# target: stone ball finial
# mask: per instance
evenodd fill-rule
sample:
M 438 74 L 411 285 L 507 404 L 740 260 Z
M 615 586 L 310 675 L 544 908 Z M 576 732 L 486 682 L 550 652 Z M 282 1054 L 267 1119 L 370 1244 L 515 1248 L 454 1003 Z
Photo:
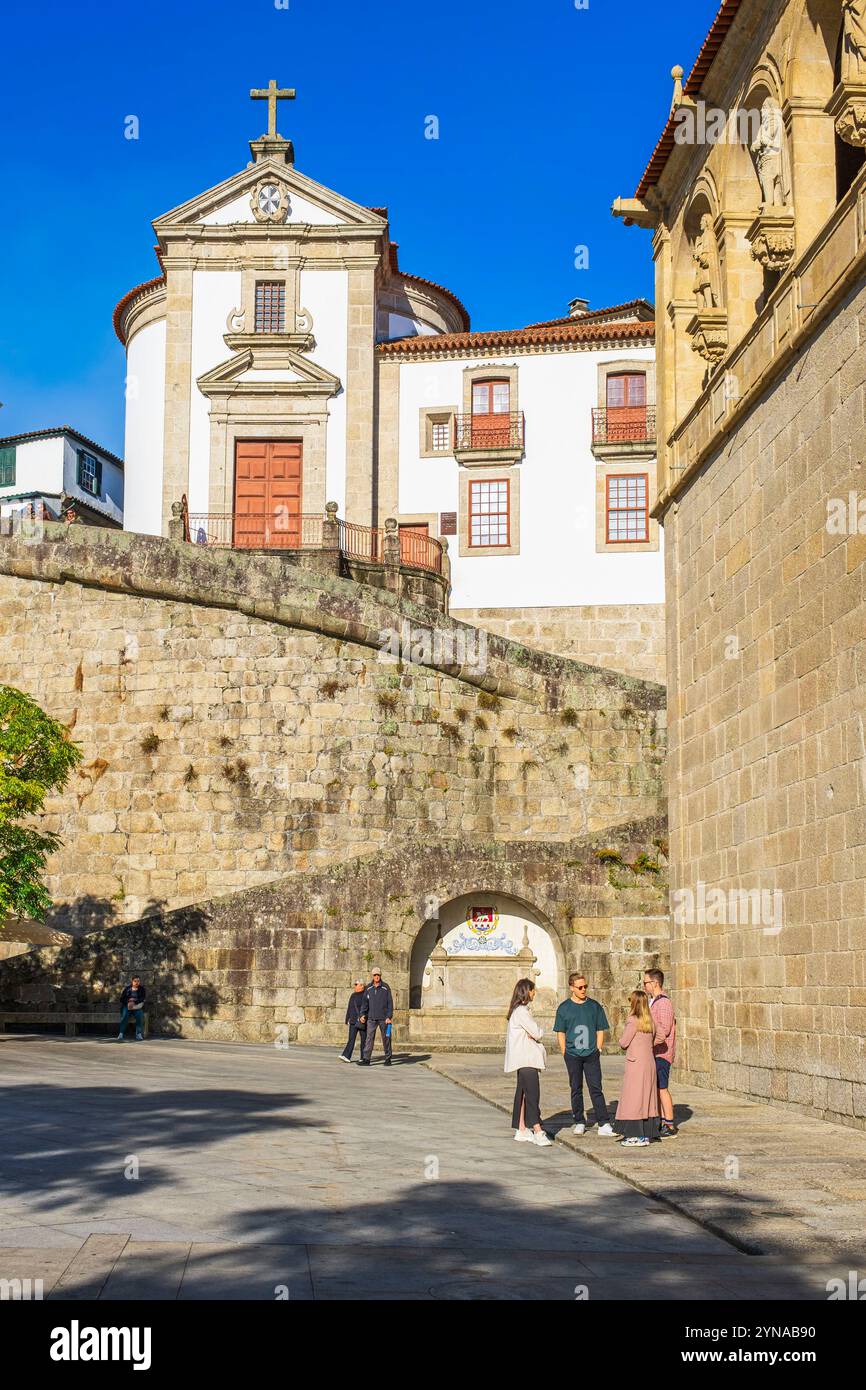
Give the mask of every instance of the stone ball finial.
M 171 513 L 174 518 L 180 518 L 182 514 L 182 503 L 176 501 L 171 504 Z
M 449 547 L 448 539 L 444 537 L 440 537 L 440 544 L 442 548 L 443 553 L 447 554 Z
M 671 111 L 672 112 L 683 103 L 683 87 L 682 80 L 684 75 L 684 71 L 683 67 L 677 64 L 671 69 L 671 76 L 674 81 L 674 87 Z
M 338 502 L 331 501 L 326 503 L 325 509 L 326 513 L 331 520 L 335 519 L 338 511 Z
M 398 523 L 396 519 L 392 517 L 385 518 L 384 527 L 386 533 L 392 534 L 396 532 L 398 528 Z

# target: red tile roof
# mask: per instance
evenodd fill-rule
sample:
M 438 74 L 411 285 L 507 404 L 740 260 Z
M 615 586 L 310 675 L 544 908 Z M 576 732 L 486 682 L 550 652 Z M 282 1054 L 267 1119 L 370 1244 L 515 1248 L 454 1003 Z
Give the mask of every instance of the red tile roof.
M 618 316 L 630 311 L 639 316 L 643 310 L 643 321 L 651 321 L 654 317 L 654 307 L 647 299 L 639 298 L 624 303 L 595 310 L 588 310 L 579 314 L 571 314 L 526 326 L 531 328 L 542 327 L 580 322 L 605 320 L 610 321 L 620 321 Z
M 136 286 L 125 294 L 115 307 L 113 315 L 113 325 L 117 336 L 121 343 L 126 346 L 126 340 L 123 330 L 123 317 L 127 308 L 137 296 L 165 282 L 166 276 L 163 274 Z
M 685 95 L 695 97 L 699 95 L 701 87 L 724 40 L 736 18 L 743 0 L 722 0 L 721 5 L 683 89 Z M 671 112 L 659 141 L 636 190 L 636 198 L 643 199 L 650 187 L 658 183 L 675 145 L 675 113 Z
M 589 321 L 573 319 L 511 330 L 496 330 L 409 337 L 379 343 L 377 350 L 382 355 L 428 356 L 440 354 L 447 355 L 525 347 L 566 346 L 573 344 L 614 342 L 642 340 L 652 345 L 655 335 L 655 323 L 651 321 L 627 321 L 621 322 Z

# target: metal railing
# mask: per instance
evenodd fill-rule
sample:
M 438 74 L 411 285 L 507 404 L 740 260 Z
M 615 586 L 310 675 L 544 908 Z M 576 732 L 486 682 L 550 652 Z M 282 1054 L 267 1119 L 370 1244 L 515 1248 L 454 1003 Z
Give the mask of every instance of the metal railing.
M 456 414 L 454 418 L 454 450 L 466 452 L 500 449 L 524 448 L 525 425 L 523 411 L 497 415 Z
M 329 538 L 330 521 L 322 514 L 292 514 L 278 509 L 269 513 L 189 513 L 185 496 L 181 505 L 184 541 L 211 549 L 237 549 L 255 551 L 323 550 L 334 543 Z M 383 529 L 355 524 L 337 518 L 336 522 L 338 547 L 341 557 L 379 564 L 385 563 L 385 533 Z M 406 530 L 399 533 L 400 563 L 441 575 L 443 571 L 443 548 L 438 540 L 422 533 Z
M 381 562 L 383 558 L 383 532 L 378 528 L 366 527 L 338 519 L 339 535 L 339 547 L 342 555 L 349 558 L 373 562 Z
M 656 406 L 629 407 L 606 407 L 594 408 L 592 412 L 592 436 L 593 444 L 604 444 L 656 442 Z
M 188 531 L 187 538 L 194 544 L 215 548 L 266 550 L 292 550 L 322 547 L 324 517 L 319 514 L 292 514 L 278 509 L 269 513 L 227 513 L 187 514 Z
M 401 564 L 428 570 L 438 574 L 442 574 L 442 547 L 440 542 L 435 538 L 420 532 L 414 532 L 408 529 L 400 532 L 400 552 Z

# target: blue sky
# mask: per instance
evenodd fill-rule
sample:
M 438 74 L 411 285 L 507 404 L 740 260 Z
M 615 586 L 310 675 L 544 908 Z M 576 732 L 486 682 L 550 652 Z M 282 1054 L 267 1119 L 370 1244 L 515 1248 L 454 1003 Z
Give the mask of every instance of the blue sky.
M 110 324 L 114 304 L 128 288 L 158 273 L 150 221 L 237 171 L 250 159 L 247 141 L 265 130 L 265 104 L 249 101 L 248 89 L 276 80 L 299 91 L 296 102 L 282 104 L 278 128 L 295 142 L 298 169 L 366 206 L 388 205 L 402 268 L 451 287 L 468 306 L 474 328 L 511 327 L 561 314 L 577 294 L 597 306 L 652 293 L 649 233 L 624 228 L 608 214 L 614 196 L 632 194 L 670 108 L 672 64 L 690 67 L 718 7 L 717 0 L 694 0 L 682 7 L 652 5 L 643 0 L 534 0 L 289 0 L 285 9 L 268 0 L 174 0 L 171 6 L 6 1 L 0 110 L 4 138 L 0 158 L 4 237 L 0 346 L 0 436 L 64 422 L 122 453 L 124 357 Z M 439 140 L 425 139 L 425 117 L 439 117 Z M 588 247 L 589 269 L 575 270 L 575 246 Z M 128 115 L 139 117 L 139 140 L 123 137 Z

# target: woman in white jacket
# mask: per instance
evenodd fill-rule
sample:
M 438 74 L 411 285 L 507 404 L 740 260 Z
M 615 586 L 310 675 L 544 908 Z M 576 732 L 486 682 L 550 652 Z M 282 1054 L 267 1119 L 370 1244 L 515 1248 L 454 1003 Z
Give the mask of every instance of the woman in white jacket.
M 542 1030 L 533 1018 L 529 1007 L 536 993 L 534 982 L 524 978 L 516 983 L 509 1008 L 504 1069 L 506 1073 L 517 1072 L 517 1078 L 512 1123 L 515 1130 L 514 1139 L 521 1142 L 531 1142 L 540 1147 L 550 1146 L 551 1142 L 541 1126 L 539 1073 L 545 1066 L 545 1049 L 541 1042 Z

